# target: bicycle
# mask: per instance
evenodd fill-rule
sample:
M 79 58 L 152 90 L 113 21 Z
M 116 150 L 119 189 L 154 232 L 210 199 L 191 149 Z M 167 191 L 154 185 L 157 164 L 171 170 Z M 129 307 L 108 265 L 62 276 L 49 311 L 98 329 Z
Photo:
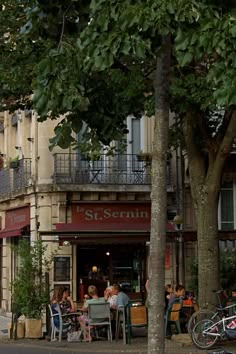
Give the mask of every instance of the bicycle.
M 211 348 L 215 345 L 218 340 L 232 339 L 236 339 L 236 329 L 228 329 L 227 324 L 236 319 L 236 314 L 228 317 L 224 317 L 216 322 L 210 319 L 205 319 L 198 321 L 195 325 L 191 334 L 191 338 L 194 344 L 200 349 L 207 349 Z
M 236 303 L 231 304 L 226 306 L 222 303 L 221 299 L 221 295 L 223 291 L 224 290 L 218 290 L 213 292 L 217 293 L 216 294 L 218 302 L 218 305 L 216 305 L 216 311 L 215 311 L 204 309 L 198 311 L 193 313 L 188 322 L 187 326 L 187 330 L 190 336 L 193 329 L 197 322 L 198 322 L 204 319 L 208 319 L 214 321 L 214 322 L 218 321 L 224 317 L 227 317 L 236 313 Z

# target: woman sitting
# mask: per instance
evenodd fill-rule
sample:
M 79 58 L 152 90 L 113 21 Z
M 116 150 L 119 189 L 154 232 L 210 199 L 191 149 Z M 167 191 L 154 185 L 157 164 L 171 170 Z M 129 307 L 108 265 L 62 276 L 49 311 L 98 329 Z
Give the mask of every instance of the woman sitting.
M 64 315 L 68 314 L 68 316 L 63 316 L 63 324 L 68 324 L 68 328 L 70 326 L 74 329 L 78 322 L 75 316 L 70 315 L 70 313 L 75 311 L 75 306 L 73 302 L 73 301 L 69 295 L 69 291 L 68 288 L 60 286 L 54 290 L 54 293 L 51 301 L 51 305 L 52 311 L 54 314 L 58 313 L 57 305 L 58 307 L 59 305 L 62 315 Z M 59 327 L 59 316 L 55 316 L 54 319 L 54 323 L 57 328 Z

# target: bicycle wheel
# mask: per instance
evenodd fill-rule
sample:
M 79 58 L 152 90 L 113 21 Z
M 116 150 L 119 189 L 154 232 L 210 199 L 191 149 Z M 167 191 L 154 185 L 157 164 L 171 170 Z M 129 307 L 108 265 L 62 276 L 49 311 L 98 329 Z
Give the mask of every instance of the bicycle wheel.
M 196 323 L 191 333 L 191 338 L 194 344 L 200 349 L 208 349 L 213 347 L 217 341 L 219 337 L 209 334 L 204 334 L 203 331 L 210 327 L 215 323 L 213 320 L 209 319 L 203 319 Z
M 198 322 L 204 319 L 210 319 L 216 322 L 220 320 L 219 316 L 212 311 L 208 310 L 200 310 L 198 311 L 193 313 L 193 314 L 190 318 L 187 325 L 187 330 L 190 336 L 191 336 L 192 331 L 197 322 Z

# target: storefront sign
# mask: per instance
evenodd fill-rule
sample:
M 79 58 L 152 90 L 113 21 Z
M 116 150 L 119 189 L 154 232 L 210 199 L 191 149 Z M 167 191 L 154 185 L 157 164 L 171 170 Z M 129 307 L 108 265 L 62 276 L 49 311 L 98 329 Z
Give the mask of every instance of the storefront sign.
M 141 230 L 150 230 L 151 211 L 150 204 L 110 204 L 90 204 L 72 205 L 72 223 L 80 226 L 80 229 L 87 229 L 91 230 L 96 229 L 111 230 L 115 228 L 116 230 L 123 229 L 128 230 L 132 229 Z
M 78 226 L 78 230 L 133 230 L 150 231 L 151 219 L 151 205 L 148 203 L 106 203 L 102 204 L 84 203 L 72 205 L 72 222 L 71 226 Z M 173 231 L 173 225 L 170 223 L 167 224 L 167 231 Z
M 5 226 L 5 228 L 14 228 L 12 227 L 19 229 L 25 227 L 25 225 L 30 224 L 30 211 L 29 207 L 21 207 L 23 208 L 19 208 L 11 210 L 6 211 Z

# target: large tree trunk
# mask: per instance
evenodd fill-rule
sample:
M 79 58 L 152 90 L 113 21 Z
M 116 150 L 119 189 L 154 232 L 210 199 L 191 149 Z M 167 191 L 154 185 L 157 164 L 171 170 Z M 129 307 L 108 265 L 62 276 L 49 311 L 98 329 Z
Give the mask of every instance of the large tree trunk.
M 195 213 L 197 221 L 198 254 L 198 286 L 199 288 L 198 301 L 200 308 L 213 308 L 216 302 L 216 298 L 212 291 L 219 289 L 219 253 L 218 230 L 218 190 L 210 190 L 212 186 L 204 185 L 203 188 L 199 188 L 199 192 L 198 196 L 193 194 L 195 209 Z
M 200 307 L 214 307 L 216 300 L 212 292 L 219 287 L 219 253 L 218 249 L 219 245 L 218 234 L 218 202 L 222 175 L 225 161 L 231 150 L 236 133 L 236 112 L 226 112 L 224 119 L 224 134 L 221 134 L 216 140 L 208 134 L 204 126 L 203 119 L 196 113 L 190 112 L 184 117 L 183 124 L 183 129 L 188 157 L 190 180 L 191 190 L 197 223 L 198 251 L 198 280 L 199 284 L 198 299 Z M 195 129 L 197 125 L 203 133 L 201 137 L 195 135 Z M 199 139 L 204 141 L 204 150 L 199 144 Z
M 162 51 L 157 61 L 157 65 L 155 83 L 155 124 L 153 150 L 152 169 L 152 214 L 150 244 L 149 285 L 148 304 L 149 308 L 148 345 L 148 354 L 164 354 L 165 350 L 164 317 L 164 295 L 165 273 L 165 256 L 166 234 L 167 206 L 166 177 L 166 169 L 168 140 L 169 118 L 169 96 L 168 98 L 169 84 L 170 54 L 170 37 L 168 36 L 162 38 Z

